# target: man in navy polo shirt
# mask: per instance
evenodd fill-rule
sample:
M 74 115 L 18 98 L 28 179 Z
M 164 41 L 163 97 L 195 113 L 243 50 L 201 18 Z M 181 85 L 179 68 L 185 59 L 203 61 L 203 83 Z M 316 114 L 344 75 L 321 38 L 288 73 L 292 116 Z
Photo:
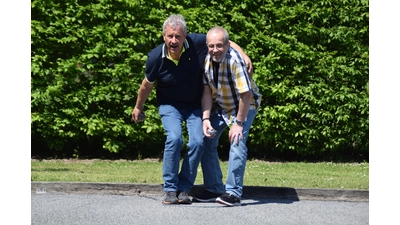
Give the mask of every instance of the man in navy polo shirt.
M 143 115 L 144 104 L 156 83 L 156 97 L 163 126 L 167 136 L 164 149 L 162 173 L 164 181 L 164 204 L 192 204 L 188 194 L 193 185 L 197 174 L 197 170 L 203 151 L 203 143 L 201 99 L 203 92 L 203 87 L 202 80 L 203 74 L 204 60 L 207 54 L 206 38 L 206 34 L 187 34 L 187 29 L 185 19 L 180 15 L 172 15 L 167 18 L 163 25 L 163 36 L 165 43 L 158 46 L 149 53 L 146 63 L 145 76 L 139 89 L 137 100 L 132 113 L 132 118 L 137 124 L 143 120 Z M 189 140 L 187 146 L 187 152 L 183 159 L 181 171 L 179 173 L 180 153 L 183 142 L 182 133 L 182 124 L 185 120 L 189 136 Z M 235 43 L 231 42 L 232 46 L 240 52 L 244 57 L 251 71 L 251 61 Z

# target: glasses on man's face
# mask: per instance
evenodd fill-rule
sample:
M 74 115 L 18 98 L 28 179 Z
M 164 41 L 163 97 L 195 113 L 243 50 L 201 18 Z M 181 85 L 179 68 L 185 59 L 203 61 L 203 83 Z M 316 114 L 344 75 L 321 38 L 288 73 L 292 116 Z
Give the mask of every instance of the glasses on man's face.
M 212 50 L 216 48 L 218 50 L 223 50 L 223 49 L 226 44 L 227 43 L 223 44 L 219 44 L 215 45 L 211 44 L 207 45 L 209 50 Z

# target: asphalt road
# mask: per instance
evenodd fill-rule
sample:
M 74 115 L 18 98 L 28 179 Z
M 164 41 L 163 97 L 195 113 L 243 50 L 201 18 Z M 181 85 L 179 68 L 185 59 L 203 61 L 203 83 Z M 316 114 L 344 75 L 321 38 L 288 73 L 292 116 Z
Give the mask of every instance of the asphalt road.
M 43 225 L 104 224 L 149 224 L 153 225 L 162 224 L 277 224 L 294 224 L 329 224 L 354 225 L 369 224 L 369 210 L 368 191 L 278 188 L 268 187 L 244 187 L 244 194 L 241 207 L 229 207 L 214 203 L 193 203 L 189 205 L 162 205 L 162 185 L 129 184 L 83 183 L 67 183 L 31 182 L 31 224 Z M 201 191 L 203 187 L 195 186 L 190 194 L 195 194 Z
M 31 201 L 31 224 L 36 225 L 70 225 L 131 224 L 141 224 L 158 225 L 173 224 L 177 225 L 182 224 L 281 224 L 289 225 L 294 224 L 303 225 L 307 224 L 358 225 L 364 225 L 369 224 L 369 202 L 324 201 L 308 200 L 298 201 L 271 199 L 243 199 L 242 206 L 234 207 L 229 207 L 214 203 L 193 203 L 189 205 L 162 205 L 162 196 L 145 196 L 137 195 L 133 196 L 113 195 L 87 194 L 47 193 L 45 194 L 32 194 Z

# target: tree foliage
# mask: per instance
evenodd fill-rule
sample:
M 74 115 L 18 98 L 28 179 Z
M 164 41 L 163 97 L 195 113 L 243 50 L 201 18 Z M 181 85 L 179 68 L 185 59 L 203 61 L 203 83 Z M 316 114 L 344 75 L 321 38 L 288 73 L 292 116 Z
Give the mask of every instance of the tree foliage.
M 368 42 L 369 24 L 368 1 L 351 0 L 341 1 L 252 0 L 226 1 L 175 0 L 171 1 L 153 0 L 112 0 L 83 1 L 69 0 L 33 0 L 31 4 L 31 116 L 32 152 L 36 153 L 45 149 L 57 156 L 83 156 L 89 152 L 124 153 L 135 157 L 158 156 L 162 150 L 165 138 L 156 105 L 154 90 L 146 104 L 146 118 L 143 124 L 134 124 L 130 117 L 141 81 L 144 77 L 144 67 L 148 52 L 162 42 L 162 23 L 171 13 L 179 13 L 185 16 L 189 32 L 205 33 L 212 27 L 217 25 L 225 27 L 230 34 L 231 40 L 239 44 L 251 58 L 255 69 L 254 77 L 261 90 L 263 101 L 250 133 L 249 143 L 250 153 L 264 158 L 273 152 L 303 156 L 336 156 L 345 154 L 364 159 L 368 159 L 369 108 L 368 91 L 369 65 Z M 222 138 L 220 146 L 229 146 L 228 138 Z

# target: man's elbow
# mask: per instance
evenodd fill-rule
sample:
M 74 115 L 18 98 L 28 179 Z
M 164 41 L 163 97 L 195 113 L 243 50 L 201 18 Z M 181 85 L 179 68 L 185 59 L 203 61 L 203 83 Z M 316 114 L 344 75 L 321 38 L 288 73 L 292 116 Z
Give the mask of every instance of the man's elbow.
M 241 98 L 246 101 L 247 100 L 251 100 L 251 99 L 253 96 L 252 92 L 250 91 L 246 92 L 241 94 Z

